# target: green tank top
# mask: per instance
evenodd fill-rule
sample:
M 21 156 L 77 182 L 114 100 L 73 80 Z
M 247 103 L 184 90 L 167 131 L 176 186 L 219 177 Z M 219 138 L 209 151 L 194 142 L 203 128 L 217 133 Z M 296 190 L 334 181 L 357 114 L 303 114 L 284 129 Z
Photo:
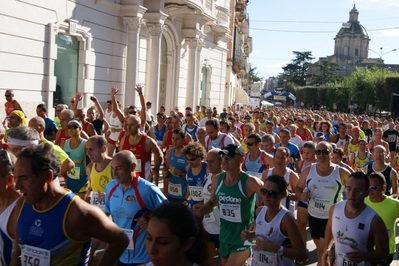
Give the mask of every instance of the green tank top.
M 242 173 L 238 182 L 232 186 L 226 186 L 224 183 L 226 173 L 224 172 L 220 174 L 216 191 L 216 197 L 220 214 L 220 236 L 219 238 L 220 242 L 238 246 L 246 245 L 241 239 L 240 234 L 242 230 L 247 230 L 253 221 L 254 217 L 255 194 L 248 198 L 246 194 L 246 183 L 249 175 L 246 173 Z

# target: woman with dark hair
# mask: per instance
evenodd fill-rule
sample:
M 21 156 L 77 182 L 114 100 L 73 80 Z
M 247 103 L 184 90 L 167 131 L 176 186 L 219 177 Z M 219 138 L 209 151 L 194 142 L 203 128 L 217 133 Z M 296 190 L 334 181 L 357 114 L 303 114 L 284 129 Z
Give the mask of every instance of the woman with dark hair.
M 207 266 L 207 242 L 206 235 L 201 223 L 195 217 L 194 213 L 187 207 L 180 203 L 164 203 L 152 212 L 148 222 L 147 231 L 146 247 L 151 261 L 147 266 L 173 266 L 177 265 L 182 266 Z
M 259 207 L 256 211 L 257 217 L 255 223 L 255 229 L 252 231 L 242 231 L 241 236 L 243 240 L 253 239 L 256 238 L 256 243 L 253 247 L 253 252 L 252 265 L 262 265 L 266 262 L 271 265 L 295 265 L 294 260 L 301 261 L 306 261 L 306 249 L 296 222 L 291 212 L 281 205 L 281 199 L 287 196 L 287 184 L 284 178 L 278 175 L 271 175 L 265 179 L 264 186 L 260 189 L 262 201 L 266 206 Z

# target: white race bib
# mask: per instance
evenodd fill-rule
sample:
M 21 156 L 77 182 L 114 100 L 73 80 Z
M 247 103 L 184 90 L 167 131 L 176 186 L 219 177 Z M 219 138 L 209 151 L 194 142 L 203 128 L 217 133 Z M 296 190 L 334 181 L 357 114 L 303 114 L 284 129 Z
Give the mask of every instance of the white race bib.
M 328 212 L 331 206 L 331 200 L 328 199 L 316 198 L 313 197 L 311 200 L 312 200 L 312 204 L 309 204 L 309 205 L 313 210 L 320 211 L 324 211 Z
M 28 245 L 21 245 L 21 265 L 24 266 L 50 266 L 50 264 L 51 252 L 48 250 Z
M 204 222 L 208 223 L 215 222 L 216 220 L 215 216 L 213 212 L 210 213 L 203 216 L 205 217 L 203 218 Z
M 91 197 L 90 204 L 93 205 L 94 205 L 102 209 L 103 211 L 105 208 L 105 193 L 101 192 L 93 192 Z
M 181 197 L 182 195 L 182 188 L 181 184 L 177 184 L 169 183 L 169 186 L 168 191 L 170 195 Z
M 122 228 L 122 229 L 128 237 L 129 239 L 129 243 L 127 247 L 127 250 L 134 250 L 133 235 L 134 231 L 131 229 L 126 229 Z
M 201 201 L 203 198 L 202 193 L 203 187 L 199 186 L 193 186 L 191 187 L 191 186 L 189 187 L 190 193 L 192 200 L 197 201 Z
M 262 173 L 257 172 L 247 171 L 246 173 L 252 176 L 254 176 L 260 179 L 262 179 Z
M 220 213 L 220 217 L 225 220 L 232 222 L 242 223 L 241 214 L 241 205 L 239 204 L 226 204 L 220 203 L 219 205 Z
M 141 168 L 141 159 L 137 159 L 137 163 L 136 167 L 135 172 L 141 172 L 142 171 Z
M 335 265 L 338 266 L 363 266 L 365 265 L 364 262 L 358 263 L 356 264 L 352 262 L 347 258 L 346 254 L 338 253 L 338 254 L 335 259 L 336 259 L 336 261 Z
M 277 265 L 277 253 L 270 252 L 266 251 L 261 251 L 254 249 L 253 250 L 253 256 L 252 260 L 253 264 L 252 265 L 258 266 L 273 265 Z
M 68 176 L 69 178 L 77 180 L 80 179 L 80 167 L 75 167 L 71 169 L 70 169 L 67 174 L 68 174 Z

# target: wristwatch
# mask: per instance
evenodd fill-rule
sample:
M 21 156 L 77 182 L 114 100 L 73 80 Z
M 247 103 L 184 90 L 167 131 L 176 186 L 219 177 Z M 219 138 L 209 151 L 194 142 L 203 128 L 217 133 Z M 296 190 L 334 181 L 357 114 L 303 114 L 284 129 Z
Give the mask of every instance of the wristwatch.
M 281 245 L 277 253 L 279 257 L 280 255 L 280 257 L 283 256 L 284 247 L 282 246 Z

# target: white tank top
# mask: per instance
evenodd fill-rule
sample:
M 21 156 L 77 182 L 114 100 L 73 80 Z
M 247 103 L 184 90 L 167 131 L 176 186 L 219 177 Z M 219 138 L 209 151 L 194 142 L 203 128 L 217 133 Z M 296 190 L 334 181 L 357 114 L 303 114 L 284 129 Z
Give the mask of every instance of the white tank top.
M 329 215 L 329 210 L 332 205 L 336 203 L 341 201 L 343 186 L 341 182 L 339 171 L 340 167 L 334 164 L 333 170 L 329 176 L 321 176 L 317 173 L 316 166 L 318 164 L 313 164 L 310 166 L 310 170 L 306 180 L 306 185 L 310 193 L 310 196 L 308 208 L 308 213 L 312 216 L 321 219 L 328 219 Z
M 351 219 L 347 218 L 345 214 L 345 206 L 348 201 L 343 201 L 336 204 L 334 210 L 332 218 L 332 232 L 334 237 L 335 249 L 335 265 L 356 265 L 354 264 L 349 264 L 346 255 L 346 253 L 354 251 L 349 245 L 356 245 L 361 252 L 366 252 L 372 250 L 367 250 L 367 246 L 371 241 L 370 227 L 372 220 L 377 213 L 370 207 L 366 206 L 362 213 L 355 218 Z M 363 261 L 357 266 L 367 266 L 372 264 Z
M 12 248 L 11 253 L 7 254 L 7 256 L 11 256 L 14 249 L 14 239 L 12 239 L 9 235 L 7 230 L 7 226 L 9 219 L 10 216 L 15 206 L 18 199 L 18 197 L 14 202 L 9 205 L 0 215 L 0 229 L 5 236 L 0 236 L 0 265 L 6 265 L 4 260 L 5 254 L 4 255 L 5 249 L 5 248 L 9 249 L 10 247 L 9 246 L 5 247 L 5 241 L 11 241 L 12 245 Z
M 205 230 L 210 234 L 219 235 L 220 233 L 220 216 L 219 209 L 215 208 L 212 212 L 204 216 L 203 221 L 203 225 Z M 204 198 L 204 203 L 205 203 L 210 199 L 212 188 L 212 178 L 213 174 L 210 173 L 206 178 L 206 181 L 203 187 L 202 194 Z
M 118 117 L 119 116 L 113 117 L 112 118 L 112 113 L 109 119 L 109 124 L 111 128 L 119 130 L 119 132 L 113 132 L 111 131 L 109 138 L 114 141 L 117 141 L 122 129 L 122 125 Z
M 287 209 L 283 207 L 277 214 L 272 221 L 268 222 L 265 219 L 266 214 L 268 209 L 265 205 L 262 209 L 256 219 L 256 228 L 255 233 L 256 237 L 261 236 L 268 238 L 272 242 L 280 246 L 287 237 L 281 232 L 280 228 L 282 219 L 286 215 L 291 215 Z M 295 265 L 294 260 L 289 259 L 285 257 L 281 257 L 277 255 L 277 253 L 262 251 L 260 251 L 253 249 L 252 266 L 273 265 Z

